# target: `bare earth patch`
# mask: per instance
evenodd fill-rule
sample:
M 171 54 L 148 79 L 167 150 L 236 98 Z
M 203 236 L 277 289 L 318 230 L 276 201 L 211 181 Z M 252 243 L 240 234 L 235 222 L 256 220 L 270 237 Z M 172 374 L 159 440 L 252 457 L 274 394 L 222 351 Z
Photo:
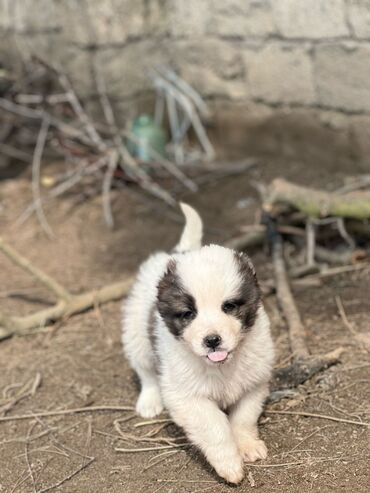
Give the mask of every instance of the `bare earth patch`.
M 277 410 L 324 415 L 360 423 L 354 424 L 294 414 L 265 413 L 260 419 L 261 433 L 269 449 L 267 460 L 246 467 L 246 478 L 240 486 L 232 488 L 221 481 L 192 446 L 175 447 L 185 442 L 181 431 L 170 422 L 163 421 L 146 424 L 131 411 L 97 411 L 0 422 L 0 493 L 57 491 L 72 493 L 112 492 L 139 493 L 174 493 L 243 491 L 278 492 L 349 492 L 364 493 L 369 491 L 370 429 L 362 423 L 370 423 L 370 354 L 358 344 L 339 316 L 335 297 L 340 296 L 348 318 L 360 334 L 369 331 L 370 273 L 367 269 L 326 279 L 323 286 L 296 290 L 295 296 L 307 329 L 309 346 L 313 353 L 324 353 L 343 345 L 345 349 L 341 363 L 318 375 L 301 387 L 293 397 L 268 406 L 268 410 Z M 101 216 L 100 197 L 75 208 L 71 198 L 61 199 L 47 210 L 47 216 L 58 238 L 53 241 L 46 239 L 34 217 L 21 227 L 14 226 L 14 221 L 30 200 L 29 178 L 0 182 L 0 230 L 5 240 L 74 293 L 80 292 L 128 277 L 152 250 L 172 247 L 182 226 L 162 205 L 153 207 L 153 201 L 121 192 L 115 198 L 114 209 L 117 225 L 113 232 L 107 229 Z M 64 321 L 42 333 L 6 340 L 0 343 L 0 409 L 6 417 L 58 410 L 100 406 L 134 406 L 138 391 L 137 382 L 122 354 L 120 339 L 120 303 L 112 303 Z M 333 186 L 334 182 L 340 184 L 344 175 L 339 168 L 336 174 L 314 173 L 312 168 L 275 160 L 241 176 L 229 178 L 207 187 L 196 197 L 183 197 L 197 207 L 205 219 L 207 241 L 222 242 L 238 233 L 240 227 L 254 222 L 258 198 L 249 183 L 251 178 L 269 181 L 280 174 L 306 185 Z M 22 314 L 47 306 L 52 300 L 49 293 L 0 255 L 0 303 L 2 312 Z M 273 323 L 274 336 L 278 350 L 278 364 L 286 362 L 289 355 L 287 334 L 274 297 L 268 297 L 266 306 Z M 263 251 L 252 252 L 261 280 L 272 277 L 272 267 Z M 132 452 L 126 450 L 137 448 L 159 449 Z M 244 208 L 240 199 L 251 199 Z

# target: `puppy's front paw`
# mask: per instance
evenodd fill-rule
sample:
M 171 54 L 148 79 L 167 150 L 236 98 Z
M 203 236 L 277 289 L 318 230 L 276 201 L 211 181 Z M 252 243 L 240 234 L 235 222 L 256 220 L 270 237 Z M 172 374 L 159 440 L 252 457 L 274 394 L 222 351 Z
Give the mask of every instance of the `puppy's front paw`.
M 160 393 L 158 388 L 153 387 L 142 389 L 138 400 L 136 406 L 136 412 L 144 418 L 152 418 L 160 414 L 163 409 L 163 405 Z
M 245 462 L 254 462 L 259 459 L 266 459 L 267 455 L 267 448 L 263 440 L 252 438 L 254 437 L 249 437 L 243 439 L 239 445 L 239 449 L 242 456 Z
M 242 460 L 237 461 L 232 463 L 225 463 L 215 468 L 218 475 L 230 483 L 237 484 L 241 482 L 244 476 L 243 465 Z

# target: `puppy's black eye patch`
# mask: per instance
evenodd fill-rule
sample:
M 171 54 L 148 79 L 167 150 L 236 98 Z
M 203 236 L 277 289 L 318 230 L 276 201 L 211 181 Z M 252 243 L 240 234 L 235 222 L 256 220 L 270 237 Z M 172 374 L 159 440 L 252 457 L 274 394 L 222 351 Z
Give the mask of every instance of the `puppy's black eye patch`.
M 196 314 L 195 313 L 194 311 L 188 310 L 187 311 L 179 312 L 175 314 L 175 317 L 183 321 L 190 321 L 194 319 Z
M 222 306 L 222 311 L 225 313 L 233 313 L 238 310 L 239 307 L 243 305 L 244 301 L 242 300 L 231 300 L 229 301 L 225 301 Z
M 197 311 L 195 299 L 185 288 L 182 284 L 180 279 L 176 271 L 176 263 L 172 260 L 169 264 L 167 270 L 158 284 L 157 301 L 157 308 L 162 319 L 171 333 L 177 338 L 181 338 L 186 328 L 197 316 Z

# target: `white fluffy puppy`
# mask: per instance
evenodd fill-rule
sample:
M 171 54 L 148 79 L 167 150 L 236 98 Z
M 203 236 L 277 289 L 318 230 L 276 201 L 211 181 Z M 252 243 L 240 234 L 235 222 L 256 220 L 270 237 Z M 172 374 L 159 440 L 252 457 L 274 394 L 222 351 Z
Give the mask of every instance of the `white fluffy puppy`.
M 180 204 L 187 221 L 180 240 L 173 254 L 155 253 L 141 266 L 137 280 L 124 306 L 123 339 L 126 355 L 140 378 L 142 386 L 136 409 L 142 417 L 152 417 L 160 413 L 165 405 L 176 423 L 183 428 L 191 441 L 198 446 L 219 475 L 231 483 L 239 483 L 243 477 L 243 462 L 266 458 L 267 452 L 266 445 L 258 437 L 257 423 L 268 389 L 274 354 L 268 319 L 262 304 L 260 291 L 252 263 L 246 255 L 215 245 L 201 247 L 202 222 L 196 211 L 186 204 Z

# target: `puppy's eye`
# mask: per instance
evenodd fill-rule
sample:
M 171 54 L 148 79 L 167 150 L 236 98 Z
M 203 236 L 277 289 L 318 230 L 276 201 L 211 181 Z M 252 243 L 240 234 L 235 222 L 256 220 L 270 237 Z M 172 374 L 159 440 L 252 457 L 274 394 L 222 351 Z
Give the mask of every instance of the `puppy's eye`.
M 189 321 L 193 319 L 194 317 L 194 312 L 190 310 L 188 310 L 186 311 L 177 313 L 175 317 L 183 321 Z
M 224 311 L 224 313 L 230 313 L 235 311 L 242 303 L 241 301 L 226 301 L 222 306 L 222 311 Z

